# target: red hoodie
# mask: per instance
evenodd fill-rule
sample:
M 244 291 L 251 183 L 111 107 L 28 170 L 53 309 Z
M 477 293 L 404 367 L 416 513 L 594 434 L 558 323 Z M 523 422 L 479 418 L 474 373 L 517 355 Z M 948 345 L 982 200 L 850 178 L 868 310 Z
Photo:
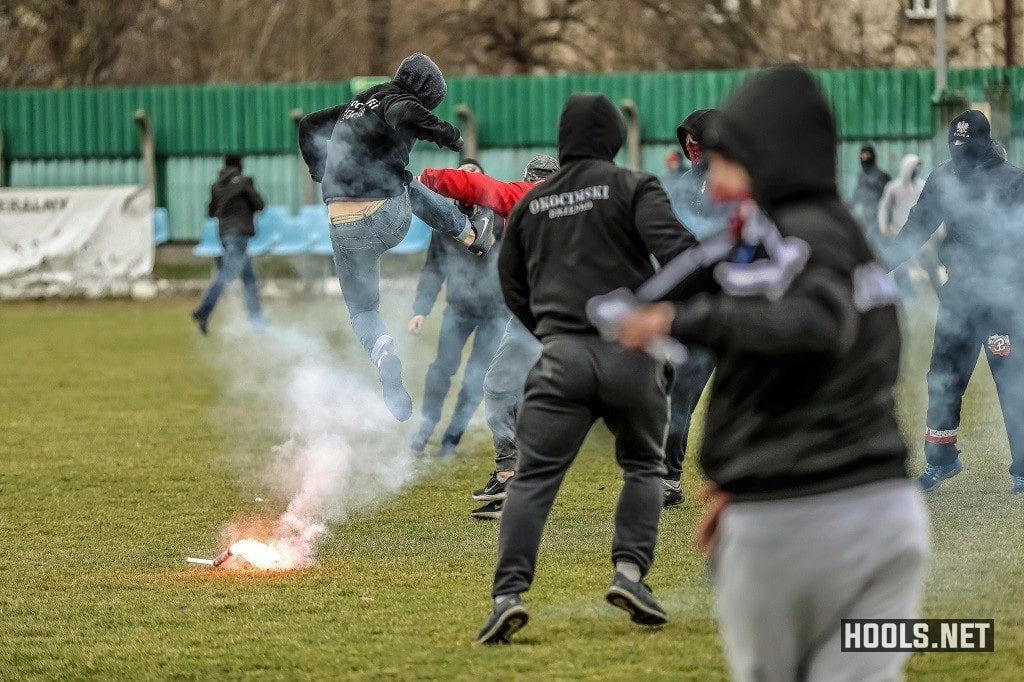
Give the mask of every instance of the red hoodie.
M 452 169 L 424 169 L 418 178 L 423 185 L 441 195 L 470 204 L 489 207 L 499 216 L 506 220 L 514 205 L 537 183 L 522 181 L 504 182 L 483 174 Z

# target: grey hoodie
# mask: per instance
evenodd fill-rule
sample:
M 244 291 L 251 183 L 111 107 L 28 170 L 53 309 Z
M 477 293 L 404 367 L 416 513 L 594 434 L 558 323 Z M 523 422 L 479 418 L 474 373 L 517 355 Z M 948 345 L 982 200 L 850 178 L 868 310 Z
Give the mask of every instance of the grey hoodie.
M 906 222 L 911 210 L 918 201 L 924 186 L 924 179 L 914 176 L 914 171 L 920 162 L 920 158 L 914 154 L 908 154 L 903 157 L 897 178 L 887 183 L 883 191 L 878 210 L 878 222 L 882 234 L 886 236 L 893 236 L 898 233 Z M 891 230 L 886 229 L 891 226 Z

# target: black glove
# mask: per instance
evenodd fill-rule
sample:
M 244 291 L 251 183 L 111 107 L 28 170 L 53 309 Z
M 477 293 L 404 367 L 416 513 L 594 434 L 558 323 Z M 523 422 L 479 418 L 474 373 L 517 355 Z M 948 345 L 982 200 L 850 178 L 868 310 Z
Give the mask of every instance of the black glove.
M 453 151 L 458 152 L 462 150 L 464 146 L 464 141 L 460 133 L 459 138 L 445 147 Z

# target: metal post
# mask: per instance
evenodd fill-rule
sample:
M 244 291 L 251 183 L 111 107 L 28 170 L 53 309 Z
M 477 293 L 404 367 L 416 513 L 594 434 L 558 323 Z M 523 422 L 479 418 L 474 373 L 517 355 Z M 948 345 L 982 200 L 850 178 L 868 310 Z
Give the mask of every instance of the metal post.
M 627 167 L 633 170 L 640 170 L 642 165 L 640 115 L 636 103 L 630 99 L 625 99 L 620 102 L 626 121 L 626 127 Z
M 3 136 L 2 127 L 0 127 L 0 187 L 4 187 L 4 160 L 3 156 L 4 140 Z
M 946 0 L 935 0 L 935 57 L 936 91 L 941 94 L 947 90 L 947 56 L 946 33 Z
M 464 143 L 462 154 L 462 158 L 478 158 L 478 126 L 475 114 L 472 109 L 468 105 L 460 103 L 455 108 L 455 112 L 460 124 L 461 131 Z
M 153 205 L 156 206 L 157 188 L 157 177 L 155 155 L 155 132 L 149 117 L 143 109 L 137 109 L 133 115 L 133 119 L 139 131 L 142 160 L 146 177 L 146 183 L 151 193 Z

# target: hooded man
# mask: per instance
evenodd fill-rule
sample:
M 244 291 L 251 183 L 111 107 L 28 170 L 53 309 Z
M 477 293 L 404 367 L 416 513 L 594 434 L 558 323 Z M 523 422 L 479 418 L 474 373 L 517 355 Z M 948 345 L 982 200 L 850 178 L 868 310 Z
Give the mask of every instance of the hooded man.
M 192 317 L 202 334 L 207 335 L 209 319 L 223 291 L 237 277 L 241 277 L 248 316 L 254 329 L 261 331 L 267 324 L 262 314 L 259 292 L 254 265 L 247 251 L 249 241 L 255 234 L 254 214 L 264 208 L 264 200 L 256 190 L 252 179 L 242 174 L 242 157 L 237 154 L 228 154 L 216 181 L 212 184 L 208 215 L 218 220 L 218 233 L 225 251 L 218 271 L 206 292 L 200 306 L 192 312 Z
M 664 503 L 666 507 L 682 504 L 685 500 L 681 484 L 682 469 L 688 444 L 688 435 L 694 411 L 714 369 L 714 358 L 707 350 L 696 346 L 690 346 L 687 361 L 677 367 L 671 395 L 671 411 L 665 453 L 667 471 L 663 485 Z M 721 230 L 726 217 L 721 208 L 712 202 L 708 192 L 707 175 L 709 164 L 702 147 L 707 132 L 721 114 L 717 109 L 702 109 L 692 112 L 677 128 L 677 138 L 683 153 L 691 164 L 691 168 L 682 175 L 683 201 L 672 204 L 680 221 L 699 238 L 705 238 Z
M 429 57 L 417 52 L 403 60 L 392 80 L 359 93 L 350 102 L 306 116 L 299 125 L 299 144 L 313 180 L 322 183 L 323 197 L 328 206 L 336 270 L 355 333 L 380 374 L 385 403 L 398 421 L 410 419 L 413 404 L 402 382 L 401 365 L 394 343 L 380 314 L 380 256 L 401 242 L 410 228 L 413 200 L 418 215 L 431 227 L 483 254 L 494 240 L 488 223 L 477 235 L 469 218 L 416 183 L 406 168 L 413 145 L 418 138 L 459 152 L 463 145 L 460 130 L 430 113 L 443 101 L 447 86 L 440 70 Z
M 861 171 L 858 176 L 857 183 L 851 201 L 854 211 L 862 221 L 867 232 L 869 243 L 877 248 L 880 243 L 879 225 L 877 221 L 878 207 L 885 185 L 891 180 L 891 176 L 877 166 L 875 148 L 871 145 L 864 145 L 860 151 Z
M 703 150 L 704 137 L 719 115 L 719 111 L 715 109 L 702 109 L 692 112 L 677 128 L 677 139 L 683 154 L 690 163 L 690 169 L 683 174 L 681 180 L 682 189 L 681 200 L 673 198 L 673 206 L 681 222 L 701 240 L 720 231 L 724 225 L 724 216 L 721 210 L 714 206 L 708 195 L 706 182 L 708 163 Z
M 913 256 L 943 222 L 947 231 L 938 256 L 947 269 L 948 280 L 939 292 L 939 303 L 931 361 L 927 379 L 929 396 L 924 445 L 927 467 L 918 480 L 923 490 L 930 491 L 962 470 L 957 441 L 963 396 L 976 364 L 979 347 L 984 348 L 1000 401 L 1011 454 L 1012 493 L 1024 495 L 1024 357 L 1020 345 L 1024 340 L 1019 301 L 1024 290 L 1019 259 L 1024 250 L 1024 171 L 1008 163 L 992 144 L 989 121 L 981 111 L 969 110 L 951 120 L 947 141 L 951 158 L 928 176 L 919 200 L 887 252 L 888 265 L 895 267 Z
M 907 154 L 902 158 L 898 177 L 885 185 L 878 208 L 878 223 L 882 242 L 888 242 L 900 231 L 908 218 L 910 211 L 917 202 L 924 185 L 924 180 L 920 177 L 921 161 L 917 154 Z M 914 287 L 906 267 L 895 270 L 895 277 L 904 298 L 912 298 L 914 294 Z
M 486 419 L 492 433 L 495 451 L 495 468 L 486 484 L 472 493 L 472 499 L 486 503 L 470 512 L 472 517 L 484 520 L 501 519 L 508 481 L 515 475 L 518 459 L 518 447 L 515 435 L 515 425 L 527 373 L 540 356 L 540 342 L 514 317 L 509 321 L 484 378 L 483 386 Z M 424 185 L 443 195 L 465 202 L 488 207 L 501 217 L 507 219 L 514 205 L 537 184 L 546 180 L 559 169 L 559 162 L 551 156 L 540 153 L 531 159 L 525 167 L 522 181 L 502 182 L 489 176 L 448 169 L 425 169 L 419 176 Z
M 626 348 L 640 348 L 666 335 L 710 348 L 717 361 L 699 462 L 711 483 L 713 502 L 698 530 L 698 547 L 712 553 L 712 583 L 726 656 L 736 680 L 896 679 L 908 653 L 841 653 L 841 621 L 845 618 L 910 618 L 916 615 L 927 551 L 927 522 L 923 501 L 906 474 L 906 451 L 895 416 L 893 389 L 899 367 L 900 342 L 894 285 L 875 260 L 857 223 L 839 199 L 835 178 L 837 134 L 833 117 L 811 74 L 799 67 L 779 67 L 755 76 L 731 96 L 704 146 L 710 153 L 709 183 L 717 200 L 739 202 L 732 247 L 724 258 L 700 271 L 677 292 L 679 303 L 658 303 L 631 314 L 619 325 L 619 340 Z
M 665 623 L 667 616 L 642 580 L 652 564 L 661 507 L 664 435 L 667 424 L 671 366 L 646 354 L 625 352 L 601 338 L 585 312 L 589 298 L 620 288 L 637 286 L 654 272 L 651 255 L 664 263 L 697 241 L 679 225 L 657 177 L 616 167 L 612 161 L 625 139 L 625 126 L 615 106 L 603 95 L 577 93 L 568 99 L 561 114 L 558 139 L 560 171 L 528 193 L 511 212 L 499 259 L 499 273 L 508 309 L 544 344 L 540 358 L 527 377 L 516 433 L 520 449 L 519 468 L 509 484 L 500 524 L 498 558 L 492 590 L 494 605 L 477 639 L 483 643 L 501 643 L 526 623 L 528 616 L 520 596 L 532 583 L 542 531 L 561 482 L 595 420 L 602 418 L 616 437 L 616 458 L 625 473 L 616 513 L 612 557 L 616 569 L 606 600 L 630 613 L 634 622 L 649 625 Z
M 434 231 L 431 236 L 413 305 L 413 314 L 407 328 L 411 334 L 418 335 L 444 285 L 447 302 L 442 318 L 436 359 L 428 368 L 425 381 L 421 424 L 410 440 L 412 451 L 422 452 L 440 420 L 442 409 L 454 375 L 458 372 L 469 337 L 473 336 L 472 350 L 466 363 L 461 387 L 449 424 L 441 439 L 440 456 L 454 455 L 463 434 L 484 396 L 484 378 L 509 320 L 497 275 L 498 245 L 482 257 L 474 256 L 454 240 Z M 485 177 L 479 161 L 466 158 L 454 172 L 461 175 Z M 467 216 L 478 209 L 473 202 L 457 200 L 455 205 Z

